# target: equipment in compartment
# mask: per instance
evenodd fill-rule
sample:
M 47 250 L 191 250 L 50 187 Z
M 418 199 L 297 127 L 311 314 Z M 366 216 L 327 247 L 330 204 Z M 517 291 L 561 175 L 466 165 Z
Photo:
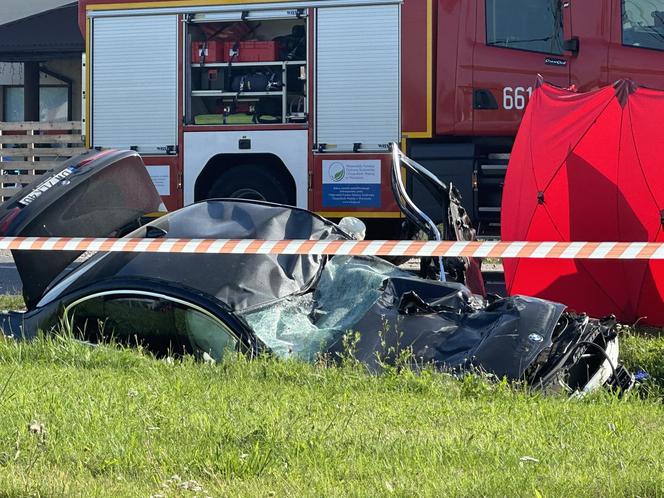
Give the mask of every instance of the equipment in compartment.
M 224 42 L 225 51 L 227 57 L 226 61 L 231 59 L 235 62 L 267 62 L 277 60 L 279 55 L 277 42 L 273 41 L 260 41 L 248 40 L 234 43 L 232 42 Z
M 219 41 L 198 41 L 192 42 L 192 62 L 198 64 L 222 62 L 224 61 L 224 43 Z
M 218 99 L 213 113 L 205 114 L 206 113 L 199 114 L 194 117 L 194 124 L 199 125 L 237 125 L 260 124 L 277 124 L 282 123 L 282 114 L 281 100 L 267 97 L 256 99 L 252 99 L 249 101 L 240 100 L 224 101 L 224 99 Z
M 280 99 L 268 98 L 260 98 L 257 103 L 255 109 L 256 122 L 263 124 L 277 124 L 282 122 L 282 107 Z
M 306 122 L 307 117 L 306 110 L 306 100 L 304 96 L 296 96 L 291 99 L 289 107 L 288 120 L 294 123 L 302 122 Z
M 187 123 L 212 126 L 231 125 L 306 123 L 307 38 L 306 19 L 267 19 L 259 22 L 245 21 L 235 23 L 221 22 L 188 23 L 191 58 L 189 88 L 190 98 L 187 108 Z M 251 110 L 243 108 L 250 104 Z
M 209 40 L 211 41 L 196 41 L 192 43 L 192 62 L 196 64 L 228 62 L 268 62 L 278 60 L 279 55 L 278 44 L 274 41 L 223 41 Z
M 224 124 L 224 116 L 220 114 L 202 114 L 194 116 L 194 124 L 199 125 L 219 125 Z
M 277 37 L 274 39 L 278 46 L 278 60 L 306 60 L 306 30 L 304 25 L 295 25 L 292 29 L 291 34 Z
M 270 70 L 267 67 L 260 71 L 254 71 L 243 74 L 236 75 L 232 78 L 230 91 L 241 93 L 252 92 L 280 91 L 283 86 L 281 74 Z
M 237 41 L 243 40 L 251 36 L 259 25 L 253 26 L 245 22 L 238 22 L 219 28 L 214 25 L 201 25 L 200 30 L 204 40 L 197 40 L 192 42 L 191 58 L 192 63 L 200 64 L 226 62 L 230 60 L 229 51 Z

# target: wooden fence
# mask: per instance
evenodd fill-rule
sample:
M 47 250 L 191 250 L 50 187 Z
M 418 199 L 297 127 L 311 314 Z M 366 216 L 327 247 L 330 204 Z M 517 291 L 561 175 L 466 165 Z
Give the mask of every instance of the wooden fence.
M 21 187 L 30 183 L 46 171 L 56 166 L 60 162 L 85 152 L 82 135 L 82 126 L 80 122 L 0 122 L 0 199 L 4 201 L 16 193 Z

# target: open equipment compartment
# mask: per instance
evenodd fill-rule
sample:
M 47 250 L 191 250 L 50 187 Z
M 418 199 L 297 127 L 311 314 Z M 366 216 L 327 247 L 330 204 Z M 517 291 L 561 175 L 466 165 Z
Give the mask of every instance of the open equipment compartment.
M 186 17 L 185 75 L 186 97 L 185 125 L 235 126 L 271 124 L 303 123 L 307 122 L 307 75 L 308 29 L 306 9 L 284 11 L 233 12 L 220 14 L 197 14 Z

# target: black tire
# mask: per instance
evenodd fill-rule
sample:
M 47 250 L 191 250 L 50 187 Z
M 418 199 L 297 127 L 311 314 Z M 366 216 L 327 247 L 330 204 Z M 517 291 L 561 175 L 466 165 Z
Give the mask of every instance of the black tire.
M 238 165 L 225 172 L 215 180 L 210 189 L 207 198 L 237 198 L 266 201 L 283 204 L 293 204 L 295 200 L 291 198 L 290 190 L 277 175 L 271 176 L 265 167 L 254 165 Z

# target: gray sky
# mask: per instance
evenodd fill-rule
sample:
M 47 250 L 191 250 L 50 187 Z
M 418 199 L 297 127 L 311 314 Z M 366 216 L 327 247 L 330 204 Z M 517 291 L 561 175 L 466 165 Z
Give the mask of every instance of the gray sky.
M 58 7 L 72 3 L 72 0 L 0 0 L 0 25 Z

